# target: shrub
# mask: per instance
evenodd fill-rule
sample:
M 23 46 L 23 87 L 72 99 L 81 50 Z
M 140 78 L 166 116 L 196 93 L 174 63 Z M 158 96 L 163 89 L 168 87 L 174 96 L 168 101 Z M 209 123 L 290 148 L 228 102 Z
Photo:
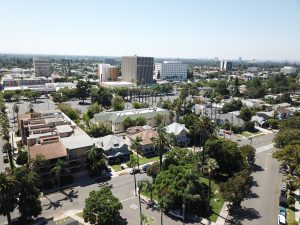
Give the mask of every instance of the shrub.
M 289 207 L 294 204 L 295 204 L 295 200 L 294 197 L 290 196 L 289 196 L 287 200 L 287 204 Z

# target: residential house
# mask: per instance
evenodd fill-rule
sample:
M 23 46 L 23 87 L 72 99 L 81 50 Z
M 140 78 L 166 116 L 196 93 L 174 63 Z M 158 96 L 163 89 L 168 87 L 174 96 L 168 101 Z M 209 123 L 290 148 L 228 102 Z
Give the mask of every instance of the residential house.
M 120 162 L 124 161 L 128 161 L 130 156 L 130 151 L 128 150 L 128 146 L 125 142 L 124 137 L 117 136 L 113 135 L 109 135 L 102 137 L 93 139 L 94 142 L 97 147 L 103 150 L 104 155 L 110 164 L 116 162 L 118 159 Z
M 130 140 L 131 144 L 136 138 L 140 137 L 142 140 L 140 144 L 141 144 L 139 151 L 139 154 L 144 155 L 151 155 L 155 154 L 155 152 L 153 148 L 153 141 L 152 143 L 153 138 L 157 138 L 158 137 L 158 133 L 157 130 L 153 129 L 147 129 L 143 131 L 132 135 L 129 135 L 128 138 Z
M 181 146 L 187 146 L 190 142 L 191 139 L 188 137 L 189 131 L 185 126 L 184 124 L 180 124 L 175 122 L 165 127 L 166 132 L 175 136 L 177 144 Z

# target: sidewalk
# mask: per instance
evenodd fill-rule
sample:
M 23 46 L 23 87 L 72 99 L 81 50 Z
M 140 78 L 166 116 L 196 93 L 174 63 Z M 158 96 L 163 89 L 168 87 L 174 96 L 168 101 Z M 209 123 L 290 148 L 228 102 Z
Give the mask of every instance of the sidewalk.
M 295 196 L 295 220 L 298 222 L 300 218 L 300 204 L 299 202 L 300 198 L 300 194 L 299 190 L 297 190 L 293 192 Z
M 80 223 L 86 225 L 90 225 L 90 224 L 83 221 L 85 220 L 77 215 L 75 215 L 79 213 L 83 211 L 81 210 L 70 210 L 65 212 L 64 211 L 63 215 L 59 216 L 60 217 L 55 217 L 54 220 L 55 221 L 63 219 L 67 217 L 73 218 L 73 219 L 78 221 Z

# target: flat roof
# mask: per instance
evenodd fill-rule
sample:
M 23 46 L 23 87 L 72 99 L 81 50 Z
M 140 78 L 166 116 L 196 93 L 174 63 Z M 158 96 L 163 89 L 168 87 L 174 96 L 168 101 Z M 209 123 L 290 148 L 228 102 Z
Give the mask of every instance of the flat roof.
M 73 135 L 73 136 L 62 138 L 61 137 L 61 141 L 65 147 L 66 148 L 70 150 L 75 149 L 86 147 L 89 147 L 94 145 L 94 143 L 92 139 L 87 135 Z

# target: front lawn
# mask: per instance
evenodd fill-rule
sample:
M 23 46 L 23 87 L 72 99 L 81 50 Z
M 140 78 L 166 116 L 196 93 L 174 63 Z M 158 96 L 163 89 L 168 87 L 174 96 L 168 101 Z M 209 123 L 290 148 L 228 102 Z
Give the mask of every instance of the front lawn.
M 212 191 L 210 203 L 212 212 L 210 216 L 207 219 L 212 222 L 216 222 L 216 221 L 221 210 L 224 204 L 224 200 L 221 196 L 219 192 L 219 185 L 212 180 L 211 183 L 211 193 Z M 201 182 L 202 182 L 208 186 L 208 179 L 206 178 L 200 178 Z M 150 199 L 150 193 L 148 192 L 142 192 L 140 193 Z M 157 201 L 158 199 L 157 195 L 154 190 L 153 195 L 153 199 Z
M 117 165 L 113 165 L 111 166 L 115 172 L 120 171 L 122 170 L 121 165 L 115 164 Z
M 159 156 L 154 156 L 156 157 L 148 157 L 150 158 L 144 157 L 139 157 L 139 164 L 141 165 L 146 164 L 152 162 L 159 161 Z M 129 167 L 132 165 L 130 165 L 130 161 L 125 164 Z

